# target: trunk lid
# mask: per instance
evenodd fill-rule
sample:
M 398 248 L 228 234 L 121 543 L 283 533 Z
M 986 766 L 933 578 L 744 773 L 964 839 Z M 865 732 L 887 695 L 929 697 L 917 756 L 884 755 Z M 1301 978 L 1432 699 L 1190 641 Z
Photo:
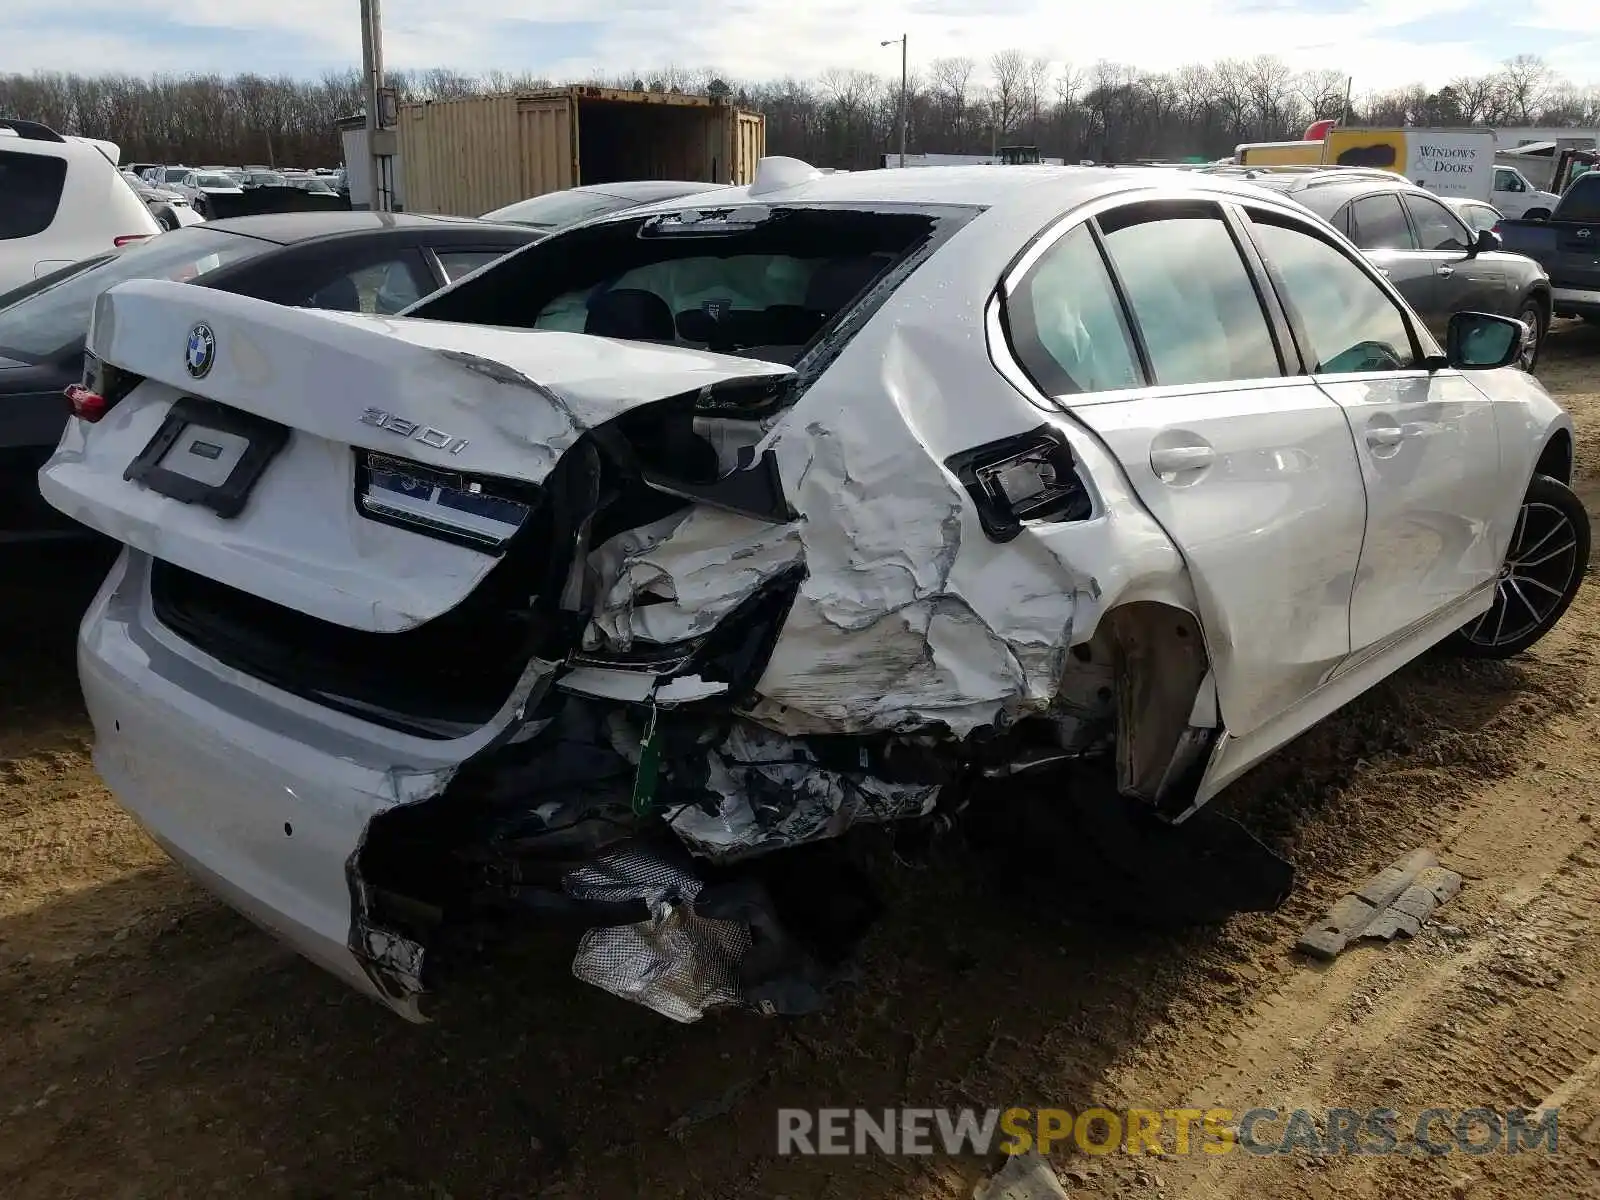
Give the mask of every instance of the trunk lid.
M 130 281 L 98 298 L 88 349 L 98 360 L 144 380 L 97 424 L 74 421 L 39 478 L 46 500 L 70 516 L 159 559 L 313 617 L 364 631 L 393 632 L 423 624 L 460 604 L 498 563 L 498 552 L 372 518 L 362 450 L 398 466 L 393 478 L 440 488 L 426 504 L 456 503 L 476 485 L 507 486 L 527 498 L 584 431 L 640 406 L 736 380 L 778 379 L 793 373 L 781 364 L 573 333 L 506 329 L 301 310 L 169 281 Z M 234 514 L 220 496 L 234 464 L 269 454 Z M 398 487 L 383 502 L 413 507 L 419 491 Z M 161 453 L 151 452 L 158 434 L 169 439 Z

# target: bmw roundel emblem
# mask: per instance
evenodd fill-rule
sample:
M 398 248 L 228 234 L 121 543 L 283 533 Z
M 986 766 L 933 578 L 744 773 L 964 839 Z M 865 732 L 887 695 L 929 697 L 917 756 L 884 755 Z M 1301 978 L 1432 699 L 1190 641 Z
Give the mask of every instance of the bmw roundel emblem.
M 192 328 L 189 335 L 185 357 L 185 365 L 190 376 L 197 379 L 202 378 L 208 374 L 214 362 L 216 341 L 213 331 L 207 324 L 199 323 Z

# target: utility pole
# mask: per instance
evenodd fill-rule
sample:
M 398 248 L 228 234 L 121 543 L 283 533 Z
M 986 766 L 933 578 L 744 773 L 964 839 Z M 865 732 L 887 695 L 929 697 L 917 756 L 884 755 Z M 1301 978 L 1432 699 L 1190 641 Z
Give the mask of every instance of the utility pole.
M 365 126 L 368 148 L 370 183 L 370 206 L 373 211 L 393 211 L 392 160 L 395 150 L 393 131 L 386 128 L 383 107 L 386 90 L 383 83 L 381 0 L 360 0 L 360 14 L 362 26 L 363 70 L 366 115 Z
M 908 93 L 908 78 L 907 35 L 903 33 L 899 38 L 881 41 L 879 45 L 885 47 L 899 42 L 902 50 L 902 69 L 899 104 L 899 167 L 903 169 L 906 165 L 908 111 L 907 107 Z

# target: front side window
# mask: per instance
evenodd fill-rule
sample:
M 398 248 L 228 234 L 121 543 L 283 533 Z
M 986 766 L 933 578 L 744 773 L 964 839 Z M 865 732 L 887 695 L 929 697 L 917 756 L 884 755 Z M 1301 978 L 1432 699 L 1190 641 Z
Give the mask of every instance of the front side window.
M 1182 385 L 1275 377 L 1281 374 L 1278 354 L 1265 313 L 1239 249 L 1215 205 L 1136 204 L 1100 217 L 1107 252 L 1124 288 L 1135 321 L 1143 337 L 1155 385 Z
M 1349 237 L 1362 250 L 1413 250 L 1417 247 L 1397 195 L 1393 193 L 1383 193 L 1355 200 L 1349 207 Z
M 1565 222 L 1600 222 L 1600 174 L 1587 174 L 1575 180 L 1560 201 L 1553 216 L 1555 220 Z
M 578 332 L 626 340 L 679 345 L 793 364 L 896 265 L 960 227 L 977 209 L 872 209 L 749 206 L 682 222 L 677 213 L 592 224 L 562 232 L 515 252 L 406 314 L 427 319 Z
M 1485 205 L 1471 204 L 1462 206 L 1461 211 L 1471 229 L 1478 231 L 1492 230 L 1498 224 L 1501 219 L 1499 212 L 1493 208 Z
M 218 269 L 275 249 L 272 243 L 222 232 L 199 225 L 165 233 L 85 270 L 68 270 L 57 284 L 34 291 L 0 311 L 0 355 L 28 361 L 48 361 L 80 342 L 86 333 L 96 298 L 110 287 L 130 279 L 194 280 Z
M 1056 396 L 1140 386 L 1143 380 L 1118 297 L 1088 226 L 1078 226 L 1059 239 L 1035 264 L 1024 279 L 1007 297 L 1006 314 L 1010 342 L 1019 364 L 1044 394 Z
M 1267 214 L 1252 213 L 1253 236 L 1269 269 L 1274 273 L 1285 304 L 1297 318 L 1313 375 L 1410 369 L 1418 364 L 1410 333 L 1401 311 L 1368 273 L 1330 243 L 1307 231 Z
M 1407 196 L 1405 201 L 1415 224 L 1419 248 L 1426 251 L 1447 251 L 1466 252 L 1471 239 L 1466 230 L 1442 203 L 1430 196 L 1413 194 Z
M 1495 190 L 1510 192 L 1522 192 L 1526 190 L 1524 182 L 1518 174 L 1509 170 L 1501 169 L 1495 172 Z
M 43 233 L 53 223 L 61 199 L 67 171 L 67 160 L 46 155 L 0 151 L 0 240 L 19 239 Z

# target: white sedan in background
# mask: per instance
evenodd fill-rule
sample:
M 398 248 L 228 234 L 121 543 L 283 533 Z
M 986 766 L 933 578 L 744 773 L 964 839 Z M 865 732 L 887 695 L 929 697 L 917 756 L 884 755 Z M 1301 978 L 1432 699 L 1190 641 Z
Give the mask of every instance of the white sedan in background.
M 204 217 L 211 216 L 208 206 L 208 198 L 217 195 L 242 195 L 244 189 L 240 180 L 234 175 L 216 172 L 190 171 L 176 186 L 178 191 L 186 197 L 197 212 Z
M 839 910 L 847 875 L 807 857 L 855 822 L 985 819 L 1000 798 L 981 781 L 1029 774 L 1061 806 L 1084 803 L 1073 760 L 1105 758 L 1118 810 L 1178 826 L 1252 766 L 1434 645 L 1493 659 L 1521 653 L 1552 629 L 1575 595 L 1589 558 L 1589 521 L 1572 491 L 1573 423 L 1518 361 L 1528 327 L 1502 315 L 1455 313 L 1442 347 L 1381 272 L 1339 233 L 1292 200 L 1240 180 L 1149 168 L 946 168 L 825 175 L 793 160 L 763 160 L 751 187 L 663 202 L 558 233 L 475 272 L 396 318 L 317 312 L 170 282 L 129 281 L 99 298 L 77 419 L 39 478 L 47 501 L 127 547 L 83 620 L 78 660 L 101 773 L 121 802 L 202 881 L 310 957 L 409 1016 L 486 921 L 581 915 L 576 976 L 682 1021 L 726 1005 L 793 1013 L 814 1008 L 831 969 L 807 939 Z

